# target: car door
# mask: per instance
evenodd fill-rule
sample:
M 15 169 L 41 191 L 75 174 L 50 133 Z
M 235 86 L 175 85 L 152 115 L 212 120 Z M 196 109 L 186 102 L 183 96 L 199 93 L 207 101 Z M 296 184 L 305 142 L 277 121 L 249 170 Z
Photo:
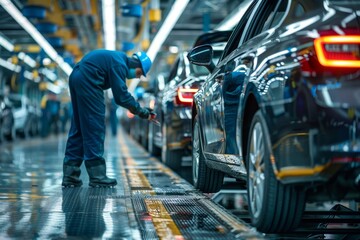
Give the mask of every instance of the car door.
M 253 58 L 257 50 L 256 44 L 268 36 L 266 35 L 270 34 L 265 31 L 271 24 L 275 10 L 281 1 L 273 1 L 265 0 L 255 2 L 249 7 L 248 16 L 244 16 L 237 26 L 229 40 L 217 69 L 208 80 L 205 90 L 204 111 L 203 121 L 205 124 L 204 130 L 205 140 L 204 148 L 206 153 L 221 154 L 239 154 L 239 145 L 236 140 L 236 136 L 238 120 L 237 120 L 240 97 L 244 90 L 244 85 L 251 69 Z M 248 48 L 242 48 L 241 45 L 250 39 L 255 36 L 251 44 L 247 44 Z
M 241 35 L 245 28 L 247 22 L 256 6 L 256 0 L 250 6 L 242 19 L 233 32 L 225 48 L 222 56 L 217 67 L 204 84 L 203 87 L 204 92 L 202 104 L 203 111 L 200 112 L 200 117 L 203 124 L 204 144 L 204 152 L 207 153 L 214 154 L 225 153 L 226 149 L 226 143 L 225 124 L 223 116 L 224 112 L 223 97 L 223 83 L 225 76 L 229 71 L 227 63 L 227 58 L 230 53 L 238 47 Z

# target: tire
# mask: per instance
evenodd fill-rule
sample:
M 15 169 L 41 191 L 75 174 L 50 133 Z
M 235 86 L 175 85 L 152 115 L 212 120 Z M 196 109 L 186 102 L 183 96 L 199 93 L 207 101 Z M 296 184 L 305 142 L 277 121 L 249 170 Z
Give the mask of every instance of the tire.
M 206 164 L 205 159 L 202 148 L 201 140 L 200 129 L 197 117 L 197 115 L 194 119 L 193 132 L 192 137 L 193 135 L 192 146 L 192 179 L 194 187 L 205 193 L 211 193 L 218 192 L 221 188 L 223 184 L 224 177 L 224 173 L 214 169 L 209 168 Z
M 151 123 L 148 123 L 147 119 L 146 122 L 144 120 L 142 126 L 146 125 L 144 126 L 147 126 L 143 128 L 145 129 L 142 129 L 142 131 L 145 131 L 141 133 L 143 134 L 141 138 L 141 144 L 146 150 L 148 147 L 148 134 L 149 136 L 148 132 L 149 128 L 148 130 L 148 125 L 147 125 L 144 124 L 150 124 Z
M 164 123 L 162 130 L 163 145 L 162 147 L 161 158 L 163 163 L 175 171 L 180 169 L 181 167 L 183 152 L 183 150 L 181 149 L 172 150 L 167 147 L 168 146 L 167 135 L 168 130 L 167 132 L 168 127 Z
M 148 148 L 147 148 L 149 153 L 154 156 L 160 156 L 161 154 L 161 149 L 155 145 L 154 140 L 154 125 L 153 123 L 149 123 L 148 140 Z
M 3 143 L 4 141 L 5 136 L 4 138 L 4 136 L 3 123 L 0 123 L 0 143 Z
M 16 139 L 16 132 L 15 127 L 16 126 L 12 125 L 10 133 L 5 136 L 6 140 L 11 141 L 15 141 Z
M 250 215 L 252 221 L 252 225 L 262 232 L 268 233 L 287 232 L 297 227 L 301 219 L 305 205 L 305 192 L 295 188 L 293 185 L 284 185 L 277 180 L 274 174 L 272 165 L 270 161 L 271 148 L 269 132 L 264 118 L 259 109 L 253 117 L 250 129 L 247 147 L 247 181 L 248 203 Z

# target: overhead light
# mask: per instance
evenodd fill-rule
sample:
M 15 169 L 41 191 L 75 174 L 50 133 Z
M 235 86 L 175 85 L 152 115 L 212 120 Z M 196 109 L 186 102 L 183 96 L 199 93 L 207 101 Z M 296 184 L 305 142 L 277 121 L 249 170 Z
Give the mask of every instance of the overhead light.
M 1 58 L 0 59 L 0 66 L 2 66 L 12 71 L 19 72 L 20 72 L 21 68 L 20 66 L 13 64 L 12 63 Z
M 48 79 L 54 82 L 56 79 L 57 81 L 57 75 L 53 72 L 47 68 L 43 68 L 39 70 L 39 72 L 46 76 Z
M 14 45 L 8 41 L 8 40 L 1 36 L 0 37 L 0 46 L 2 46 L 10 52 L 12 52 L 14 49 Z
M 42 63 L 45 67 L 46 66 L 50 65 L 51 61 L 52 60 L 48 58 L 44 58 L 42 61 Z
M 25 18 L 22 14 L 14 5 L 10 0 L 0 0 L 0 5 L 12 16 L 14 20 L 18 22 L 20 26 L 22 26 L 25 31 L 34 39 L 50 58 L 54 60 L 67 75 L 69 76 L 72 70 L 73 69 L 69 66 L 71 65 L 66 66 L 62 64 L 64 61 L 62 57 L 58 55 L 56 51 L 43 36 L 26 17 Z
M 248 8 L 252 2 L 252 0 L 244 0 L 238 7 L 237 9 L 230 14 L 230 16 L 223 20 L 215 29 L 220 31 L 231 30 L 234 28 L 245 13 Z
M 173 54 L 174 54 L 178 53 L 179 49 L 177 46 L 170 46 L 169 48 L 169 52 Z
M 111 50 L 115 50 L 116 48 L 116 37 L 115 16 L 115 0 L 103 0 L 102 3 L 102 11 L 103 21 L 104 37 L 105 49 Z
M 160 29 L 152 41 L 150 46 L 147 52 L 147 54 L 152 61 L 156 58 L 158 52 L 171 31 L 186 7 L 189 2 L 189 0 L 176 0 L 176 1 L 172 6 L 170 11 L 169 12 Z
M 21 60 L 22 60 L 29 66 L 33 68 L 36 66 L 36 61 L 31 58 L 31 57 L 27 55 L 23 52 L 19 52 L 18 54 L 18 58 Z

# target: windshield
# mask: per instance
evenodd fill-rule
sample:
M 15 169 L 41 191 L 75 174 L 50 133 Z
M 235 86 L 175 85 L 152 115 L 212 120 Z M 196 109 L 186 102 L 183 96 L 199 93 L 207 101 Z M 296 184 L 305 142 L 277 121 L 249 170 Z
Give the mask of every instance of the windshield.
M 20 99 L 16 99 L 9 97 L 9 99 L 12 104 L 14 108 L 21 108 L 22 107 L 22 103 Z

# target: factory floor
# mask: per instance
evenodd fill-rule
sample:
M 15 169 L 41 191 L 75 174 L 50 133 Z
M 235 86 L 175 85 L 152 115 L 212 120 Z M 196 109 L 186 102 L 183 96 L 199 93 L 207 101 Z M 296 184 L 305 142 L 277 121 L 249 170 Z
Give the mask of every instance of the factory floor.
M 0 145 L 0 239 L 237 239 L 260 239 L 264 236 L 259 234 L 244 221 L 234 215 L 209 197 L 197 191 L 185 180 L 165 166 L 157 159 L 153 157 L 120 129 L 117 137 L 107 136 L 105 141 L 105 152 L 104 156 L 107 162 L 107 176 L 117 179 L 118 185 L 113 188 L 89 188 L 87 171 L 82 165 L 82 178 L 84 185 L 78 188 L 62 188 L 62 164 L 66 140 L 66 134 L 51 136 L 45 139 L 39 137 L 27 140 L 21 140 L 14 142 L 5 142 Z

